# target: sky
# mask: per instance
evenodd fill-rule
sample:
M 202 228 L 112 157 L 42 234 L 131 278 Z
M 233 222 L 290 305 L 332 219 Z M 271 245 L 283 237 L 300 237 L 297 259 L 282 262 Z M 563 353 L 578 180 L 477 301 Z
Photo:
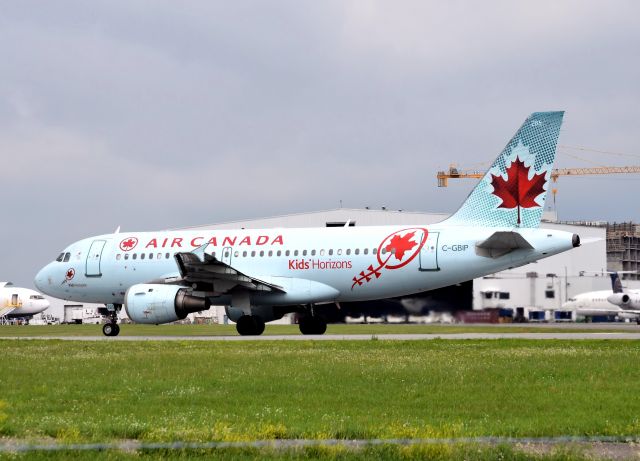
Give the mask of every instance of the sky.
M 531 111 L 566 110 L 556 166 L 640 165 L 640 27 L 640 2 L 629 0 L 444 1 L 291 0 L 219 2 L 215 1 L 109 0 L 47 2 L 23 0 L 0 2 L 0 164 L 3 222 L 0 228 L 0 278 L 30 288 L 35 273 L 74 240 L 105 233 L 164 229 L 325 209 L 370 207 L 446 213 L 455 211 L 474 185 L 474 180 L 451 181 L 448 188 L 437 188 L 436 172 L 455 162 L 460 168 L 486 169 Z M 559 178 L 557 212 L 562 220 L 640 221 L 637 175 Z

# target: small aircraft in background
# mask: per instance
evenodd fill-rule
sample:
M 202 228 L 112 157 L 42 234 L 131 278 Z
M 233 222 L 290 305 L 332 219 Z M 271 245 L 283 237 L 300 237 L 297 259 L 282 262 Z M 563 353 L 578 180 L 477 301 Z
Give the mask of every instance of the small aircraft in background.
M 571 298 L 561 306 L 563 310 L 574 310 L 576 314 L 586 317 L 615 315 L 624 318 L 633 319 L 640 325 L 640 290 L 628 290 L 625 292 L 622 286 L 619 272 L 609 272 L 612 284 L 612 290 L 603 290 L 581 293 Z
M 300 331 L 304 334 L 324 334 L 326 327 L 322 304 L 375 300 L 403 296 L 457 284 L 503 270 L 521 266 L 580 246 L 579 235 L 552 229 L 539 229 L 564 112 L 537 112 L 528 117 L 456 213 L 438 224 L 406 226 L 386 226 L 294 229 L 182 230 L 99 235 L 75 242 L 63 250 L 56 260 L 43 267 L 35 277 L 35 285 L 46 294 L 65 300 L 105 303 L 112 320 L 102 327 L 106 336 L 118 335 L 117 312 L 124 306 L 130 319 L 138 323 L 157 324 L 173 322 L 214 305 L 223 305 L 240 335 L 261 335 L 266 323 L 292 312 L 298 312 Z
M 31 289 L 15 287 L 11 282 L 0 282 L 0 317 L 9 318 L 22 318 L 29 319 L 34 315 L 40 313 L 49 308 L 50 304 L 48 300 L 44 298 L 41 294 Z

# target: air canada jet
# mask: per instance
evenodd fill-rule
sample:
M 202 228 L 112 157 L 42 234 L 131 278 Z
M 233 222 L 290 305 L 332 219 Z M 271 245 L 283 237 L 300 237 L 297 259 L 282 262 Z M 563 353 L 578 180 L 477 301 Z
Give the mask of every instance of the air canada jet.
M 41 294 L 31 289 L 15 287 L 12 282 L 0 282 L 0 316 L 7 318 L 22 318 L 29 319 L 34 315 L 44 311 L 50 306 L 49 301 L 44 298 Z
M 37 274 L 35 284 L 40 290 L 54 297 L 81 302 L 106 303 L 112 321 L 102 327 L 106 336 L 118 335 L 117 314 L 123 305 L 130 319 L 137 323 L 158 324 L 172 322 L 215 305 L 225 305 L 228 317 L 235 322 L 239 335 L 260 335 L 266 323 L 293 311 L 300 314 L 299 329 L 304 334 L 323 334 L 326 329 L 322 305 L 352 301 L 364 301 L 402 296 L 452 285 L 535 261 L 580 246 L 578 235 L 556 230 L 538 229 L 549 184 L 563 112 L 538 112 L 529 116 L 458 210 L 445 221 L 431 225 L 290 229 L 132 232 L 95 236 L 71 244 Z
M 640 292 L 637 290 L 630 290 L 624 291 L 618 272 L 611 272 L 612 290 L 603 290 L 587 292 L 579 294 L 571 298 L 561 306 L 565 309 L 575 310 L 576 314 L 588 317 L 603 315 L 610 316 L 614 315 L 623 318 L 636 320 L 640 325 Z

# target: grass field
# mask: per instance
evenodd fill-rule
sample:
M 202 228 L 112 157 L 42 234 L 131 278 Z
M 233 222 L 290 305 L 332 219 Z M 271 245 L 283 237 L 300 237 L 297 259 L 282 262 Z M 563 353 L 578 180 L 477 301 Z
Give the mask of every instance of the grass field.
M 507 332 L 511 333 L 544 332 L 550 333 L 555 332 L 615 332 L 621 330 L 605 325 L 599 327 L 591 325 L 583 328 L 578 325 L 571 325 L 569 330 L 566 325 L 553 326 L 547 324 L 501 325 L 470 325 L 412 324 L 328 324 L 327 334 L 363 334 L 370 335 L 393 334 L 441 334 L 464 333 L 496 333 Z M 120 336 L 210 336 L 237 335 L 235 325 L 184 325 L 174 324 L 158 325 L 124 324 L 121 328 Z M 6 325 L 0 326 L 0 337 L 73 336 L 102 336 L 101 325 L 84 325 L 45 325 L 41 326 L 21 325 Z M 301 335 L 297 325 L 273 325 L 267 324 L 264 335 Z
M 640 380 L 640 344 L 632 341 L 607 341 L 447 340 L 392 342 L 383 341 L 227 342 L 153 341 L 119 343 L 69 342 L 54 340 L 3 340 L 0 379 L 3 391 L 0 403 L 0 436 L 15 441 L 55 441 L 67 443 L 120 440 L 171 441 L 226 441 L 291 438 L 319 439 L 416 438 L 484 436 L 640 435 L 640 399 L 632 398 Z M 380 452 L 412 457 L 411 449 L 379 448 Z M 239 457 L 253 456 L 250 450 L 237 452 Z

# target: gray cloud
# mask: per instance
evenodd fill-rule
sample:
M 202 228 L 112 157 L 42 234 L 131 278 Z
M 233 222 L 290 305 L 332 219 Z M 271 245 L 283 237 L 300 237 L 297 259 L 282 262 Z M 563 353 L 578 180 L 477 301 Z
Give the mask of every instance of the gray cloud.
M 639 86 L 637 3 L 630 1 L 425 2 L 297 1 L 257 2 L 167 2 L 135 1 L 103 1 L 15 2 L 4 5 L 0 23 L 0 149 L 2 159 L 4 225 L 0 231 L 0 277 L 28 286 L 35 271 L 72 240 L 116 229 L 147 230 L 336 207 L 341 199 L 347 207 L 375 206 L 445 212 L 454 210 L 472 187 L 472 181 L 452 182 L 448 189 L 436 189 L 435 172 L 454 161 L 463 167 L 485 168 L 532 110 L 567 109 L 560 144 L 638 154 Z M 638 220 L 636 176 L 560 179 L 557 207 L 563 219 Z M 576 154 L 601 164 L 638 164 L 639 158 L 597 155 L 561 149 L 558 166 L 589 166 L 569 154 Z

